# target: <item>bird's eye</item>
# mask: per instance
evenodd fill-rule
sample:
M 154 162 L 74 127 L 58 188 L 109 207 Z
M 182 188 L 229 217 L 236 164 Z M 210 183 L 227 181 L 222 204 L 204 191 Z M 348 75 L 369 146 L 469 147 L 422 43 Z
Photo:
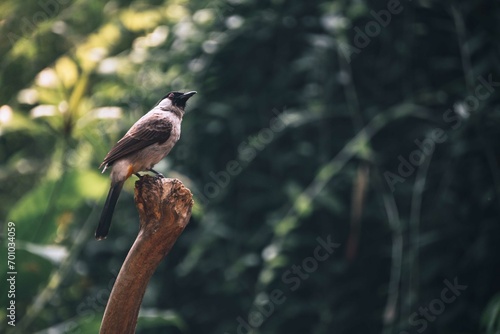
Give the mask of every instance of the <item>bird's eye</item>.
M 169 99 L 173 99 L 175 95 L 172 93 L 171 92 L 168 96 Z

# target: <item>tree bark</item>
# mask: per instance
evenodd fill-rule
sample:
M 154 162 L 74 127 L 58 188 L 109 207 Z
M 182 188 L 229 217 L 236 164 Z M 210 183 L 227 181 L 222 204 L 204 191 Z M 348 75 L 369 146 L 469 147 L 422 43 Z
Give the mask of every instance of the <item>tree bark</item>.
M 148 176 L 144 176 L 135 183 L 135 201 L 139 212 L 140 228 L 138 235 L 123 264 L 116 280 L 106 307 L 100 331 L 101 334 L 110 334 L 114 333 L 127 334 L 135 332 L 139 310 L 148 282 L 159 264 L 169 251 L 188 223 L 191 215 L 191 209 L 193 205 L 192 194 L 178 179 L 155 178 Z

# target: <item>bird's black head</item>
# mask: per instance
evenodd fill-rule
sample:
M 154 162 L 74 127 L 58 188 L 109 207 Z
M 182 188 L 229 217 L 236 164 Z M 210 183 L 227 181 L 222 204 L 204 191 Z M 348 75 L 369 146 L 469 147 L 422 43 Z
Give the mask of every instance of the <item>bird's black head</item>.
M 186 93 L 178 92 L 170 92 L 163 97 L 157 105 L 166 100 L 166 99 L 170 100 L 171 105 L 178 107 L 184 110 L 187 100 L 191 97 L 196 94 L 196 91 L 191 91 Z

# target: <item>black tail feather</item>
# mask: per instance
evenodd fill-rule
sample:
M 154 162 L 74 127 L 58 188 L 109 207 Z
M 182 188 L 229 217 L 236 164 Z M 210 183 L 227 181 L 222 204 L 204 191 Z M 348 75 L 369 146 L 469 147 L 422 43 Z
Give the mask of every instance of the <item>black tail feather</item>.
M 100 240 L 105 239 L 109 231 L 114 210 L 119 196 L 123 186 L 124 182 L 119 182 L 112 184 L 107 197 L 95 234 L 95 239 Z

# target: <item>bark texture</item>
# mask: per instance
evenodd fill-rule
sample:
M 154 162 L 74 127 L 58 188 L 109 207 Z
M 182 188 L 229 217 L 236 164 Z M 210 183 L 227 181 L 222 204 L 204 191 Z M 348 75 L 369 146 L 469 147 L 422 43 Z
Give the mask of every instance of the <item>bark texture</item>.
M 193 202 L 191 192 L 177 179 L 158 178 L 149 176 L 145 176 L 136 182 L 135 189 L 135 202 L 139 212 L 140 224 L 140 231 L 121 268 L 108 301 L 101 326 L 100 333 L 105 334 L 117 333 L 124 334 L 134 333 L 141 303 L 149 281 L 161 261 L 168 253 L 189 222 Z

